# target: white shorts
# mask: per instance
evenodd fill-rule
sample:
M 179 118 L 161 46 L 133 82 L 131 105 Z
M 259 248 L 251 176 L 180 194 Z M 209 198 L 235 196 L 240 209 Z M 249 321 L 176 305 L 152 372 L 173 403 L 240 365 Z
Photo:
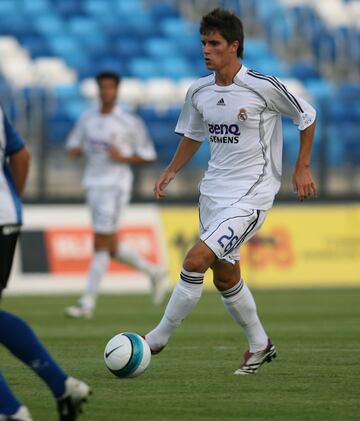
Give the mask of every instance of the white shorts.
M 128 192 L 124 192 L 116 188 L 103 187 L 99 188 L 91 188 L 86 190 L 86 200 L 90 209 L 92 224 L 96 233 L 109 234 L 116 232 L 119 223 L 120 217 L 129 201 L 130 195 Z
M 265 220 L 266 211 L 261 210 L 224 207 L 220 204 L 207 197 L 200 196 L 199 205 L 200 235 L 200 239 L 214 252 L 218 259 L 227 261 L 233 264 L 240 259 L 240 245 L 246 242 L 254 236 Z

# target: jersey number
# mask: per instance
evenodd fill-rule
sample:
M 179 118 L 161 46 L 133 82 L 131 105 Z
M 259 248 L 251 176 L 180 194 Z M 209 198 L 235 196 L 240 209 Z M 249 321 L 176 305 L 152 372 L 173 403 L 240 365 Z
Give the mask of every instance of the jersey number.
M 235 234 L 234 236 L 234 230 L 229 226 L 227 227 L 230 233 L 230 235 L 225 235 L 221 236 L 218 240 L 218 242 L 224 250 L 226 252 L 230 250 L 234 247 L 236 243 L 239 239 Z

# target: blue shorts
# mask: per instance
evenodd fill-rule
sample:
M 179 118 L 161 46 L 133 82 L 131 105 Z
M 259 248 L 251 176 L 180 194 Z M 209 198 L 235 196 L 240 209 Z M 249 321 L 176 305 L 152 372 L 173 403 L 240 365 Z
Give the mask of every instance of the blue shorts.
M 0 290 L 6 288 L 11 270 L 15 251 L 17 240 L 20 232 L 21 226 L 16 224 L 14 225 L 6 225 L 0 226 L 0 251 L 1 249 L 0 258 Z

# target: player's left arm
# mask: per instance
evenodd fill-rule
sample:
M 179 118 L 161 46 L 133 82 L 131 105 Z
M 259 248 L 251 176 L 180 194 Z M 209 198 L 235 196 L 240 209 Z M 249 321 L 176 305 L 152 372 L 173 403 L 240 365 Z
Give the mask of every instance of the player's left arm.
M 311 154 L 314 136 L 316 121 L 315 121 L 310 125 L 300 132 L 300 147 L 296 163 L 292 177 L 292 182 L 294 191 L 297 195 L 300 201 L 312 196 L 316 197 L 317 191 L 316 185 L 310 170 L 310 166 Z
M 133 151 L 133 154 L 125 154 L 118 148 L 114 145 L 110 145 L 108 151 L 110 159 L 117 162 L 129 164 L 147 164 L 155 161 L 157 155 L 154 146 L 144 122 L 138 116 L 132 115 L 128 116 L 131 129 L 129 133 L 131 137 L 128 141 Z
M 24 190 L 29 170 L 30 164 L 30 154 L 25 146 L 19 150 L 11 155 L 9 159 L 9 163 L 11 170 L 12 175 L 15 183 L 16 189 L 19 195 L 23 195 L 22 194 Z
M 109 156 L 111 160 L 121 163 L 134 164 L 144 164 L 154 162 L 155 158 L 150 159 L 146 159 L 138 155 L 126 156 L 119 151 L 115 146 L 111 145 L 108 150 Z
M 17 191 L 20 196 L 23 192 L 28 174 L 30 162 L 30 155 L 25 145 L 23 140 L 19 134 L 13 126 L 9 121 L 3 112 L 3 122 L 6 140 L 5 154 L 8 159 L 10 169 L 15 185 Z
M 299 96 L 288 89 L 282 82 L 275 78 L 272 78 L 271 91 L 269 97 L 270 108 L 278 113 L 285 115 L 291 118 L 298 127 L 300 131 L 300 146 L 298 155 L 292 178 L 292 182 L 294 190 L 300 201 L 312 196 L 316 196 L 317 191 L 315 182 L 311 173 L 310 167 L 311 155 L 316 124 L 316 111 L 309 103 Z

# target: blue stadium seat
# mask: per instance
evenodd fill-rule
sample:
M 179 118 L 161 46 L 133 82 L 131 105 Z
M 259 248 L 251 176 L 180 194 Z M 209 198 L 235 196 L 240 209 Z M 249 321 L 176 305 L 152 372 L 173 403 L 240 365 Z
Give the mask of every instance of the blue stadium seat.
M 65 0 L 52 0 L 54 10 L 60 15 L 64 18 L 70 18 L 74 16 L 80 16 L 85 14 L 83 7 L 83 3 L 81 1 Z
M 80 38 L 90 37 L 93 39 L 102 35 L 100 30 L 101 28 L 98 22 L 94 19 L 90 17 L 74 16 L 69 21 L 67 25 L 68 27 L 68 31 L 74 36 Z
M 32 17 L 41 14 L 49 12 L 51 7 L 50 5 L 50 1 L 48 0 L 33 0 L 29 1 L 25 1 L 22 3 L 21 12 L 26 16 Z
M 48 37 L 64 34 L 65 30 L 65 26 L 63 21 L 57 14 L 51 13 L 47 13 L 36 17 L 33 21 L 33 25 L 35 29 L 38 33 L 43 35 L 45 38 Z
M 100 16 L 106 16 L 113 15 L 114 11 L 109 2 L 102 0 L 86 0 L 83 5 L 83 9 L 88 15 L 93 16 L 95 17 L 93 18 L 97 18 Z
M 131 37 L 118 37 L 115 41 L 111 43 L 112 45 L 113 52 L 121 58 L 126 60 L 130 58 L 136 57 L 140 57 L 144 55 L 144 47 L 142 42 L 137 38 Z
M 192 61 L 198 59 L 202 56 L 202 48 L 200 36 L 196 34 L 197 35 L 191 36 L 180 36 L 176 38 L 172 38 L 174 44 L 177 52 L 178 52 L 186 58 Z
M 260 58 L 258 57 L 269 57 L 269 56 L 273 57 L 273 55 L 271 51 L 265 41 L 266 40 L 254 38 L 249 38 L 245 40 L 244 47 L 244 56 L 246 60 L 256 60 Z
M 129 70 L 127 62 L 124 60 L 122 61 L 118 59 L 111 57 L 103 57 L 105 58 L 98 60 L 95 64 L 94 62 L 93 72 L 98 73 L 106 71 L 111 71 L 116 73 L 122 76 L 122 77 L 126 77 L 130 76 L 130 70 Z
M 36 31 L 35 30 L 31 19 L 26 19 L 19 15 L 9 15 L 1 21 L 0 30 L 0 35 L 12 36 L 17 37 L 25 36 L 36 35 Z
M 123 17 L 128 16 L 141 14 L 143 11 L 143 7 L 140 1 L 136 0 L 130 0 L 132 1 L 124 0 L 114 0 L 112 3 L 114 12 Z
M 20 40 L 23 47 L 25 47 L 29 52 L 32 58 L 44 57 L 48 57 L 53 55 L 46 39 L 41 36 L 34 36 L 30 35 L 30 36 L 19 37 Z
M 299 79 L 304 82 L 311 80 L 316 80 L 321 78 L 321 76 L 319 72 L 316 67 L 311 62 L 301 61 L 300 61 L 295 63 L 290 67 L 289 71 L 289 75 L 292 77 Z
M 167 56 L 173 55 L 178 53 L 174 44 L 170 39 L 154 37 L 149 39 L 145 41 L 144 48 L 145 53 L 150 56 L 157 58 L 161 58 Z
M 49 38 L 49 45 L 55 55 L 66 58 L 73 57 L 77 55 L 81 55 L 83 53 L 80 45 L 78 41 L 69 35 L 58 35 Z
M 62 102 L 67 101 L 74 99 L 75 99 L 81 96 L 80 85 L 77 83 L 69 85 L 59 85 L 55 87 L 54 88 L 55 95 L 57 100 Z
M 166 37 L 170 38 L 174 38 L 191 37 L 198 33 L 198 28 L 186 21 L 181 17 L 170 17 L 162 20 L 159 24 L 162 34 Z
M 158 21 L 168 18 L 174 17 L 178 17 L 179 15 L 178 11 L 175 8 L 168 4 L 163 2 L 164 1 L 157 1 L 159 2 L 151 3 L 148 7 L 147 5 L 148 10 L 157 22 Z
M 319 100 L 324 99 L 324 100 L 332 95 L 333 89 L 331 83 L 324 79 L 309 79 L 311 80 L 306 80 L 305 83 L 306 89 L 310 92 L 312 96 L 315 100 Z
M 63 115 L 61 116 L 56 116 L 56 115 L 48 119 L 47 130 L 47 138 L 50 144 L 59 144 L 63 145 L 66 140 L 68 135 L 75 124 L 75 120 L 69 117 Z
M 21 4 L 20 1 L 16 0 L 1 0 L 0 3 L 0 15 L 4 20 L 8 18 L 10 16 L 14 16 L 18 15 L 20 8 Z
M 164 76 L 164 72 L 161 65 L 158 60 L 142 57 L 138 57 L 130 60 L 129 65 L 129 74 L 134 77 L 142 79 L 147 79 L 155 77 L 159 77 Z
M 197 69 L 196 69 L 182 57 L 177 55 L 172 56 L 165 56 L 159 59 L 159 63 L 163 72 L 163 74 L 170 78 L 175 79 L 187 78 L 191 77 L 195 77 L 199 74 L 197 74 Z
M 208 162 L 210 158 L 210 149 L 209 145 L 207 141 L 204 141 L 196 153 L 192 158 L 189 163 L 189 165 L 198 167 L 203 168 L 207 168 Z

